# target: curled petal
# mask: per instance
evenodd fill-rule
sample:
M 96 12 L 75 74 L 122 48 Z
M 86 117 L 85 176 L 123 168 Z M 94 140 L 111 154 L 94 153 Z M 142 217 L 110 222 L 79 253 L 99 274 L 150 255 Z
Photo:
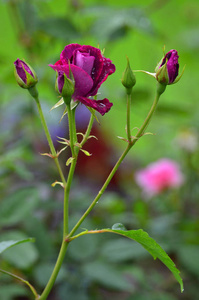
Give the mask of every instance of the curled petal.
M 105 98 L 102 100 L 95 100 L 84 97 L 78 97 L 77 100 L 81 102 L 83 104 L 94 109 L 99 112 L 102 116 L 109 111 L 113 104 L 109 102 L 110 101 L 106 98 Z
M 68 64 L 62 65 L 64 64 L 57 64 L 57 63 L 54 65 L 49 65 L 56 71 L 63 71 L 69 79 L 70 69 L 74 77 L 75 83 L 75 91 L 72 97 L 74 99 L 75 99 L 80 96 L 86 96 L 92 87 L 93 86 L 93 82 L 92 78 L 88 75 L 89 74 L 79 67 L 71 64 L 70 67 Z
M 68 61 L 72 62 L 73 54 L 74 50 L 75 50 L 81 47 L 81 45 L 77 44 L 72 44 L 65 46 L 64 50 L 61 52 L 60 59 L 62 61 L 66 61 L 64 62 L 68 64 Z
M 98 77 L 93 79 L 94 81 L 93 87 L 91 91 L 89 93 L 90 96 L 96 95 L 98 90 L 103 82 L 107 79 L 108 76 L 115 72 L 115 66 L 111 61 L 110 59 L 102 57 L 102 69 L 100 73 L 97 75 L 99 75 Z

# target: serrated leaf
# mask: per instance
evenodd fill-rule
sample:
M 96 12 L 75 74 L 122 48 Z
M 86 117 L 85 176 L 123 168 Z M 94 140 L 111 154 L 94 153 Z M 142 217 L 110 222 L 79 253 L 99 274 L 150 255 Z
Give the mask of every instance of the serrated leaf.
M 35 239 L 33 238 L 28 238 L 26 239 L 19 240 L 13 241 L 15 240 L 4 241 L 0 242 L 0 253 L 1 253 L 6 250 L 14 246 L 22 243 L 31 242 L 35 242 Z
M 152 255 L 154 259 L 159 258 L 159 259 L 170 270 L 180 285 L 181 289 L 181 292 L 183 292 L 183 283 L 182 279 L 179 274 L 180 274 L 180 272 L 176 267 L 174 263 L 164 250 L 162 249 L 160 245 L 145 232 L 141 229 L 137 230 L 129 230 L 129 231 L 117 229 L 102 229 L 98 230 L 84 231 L 77 235 L 71 238 L 71 240 L 79 237 L 80 236 L 87 234 L 106 233 L 106 232 L 111 233 L 115 233 L 124 236 L 137 242 L 141 245 Z M 113 226 L 113 228 L 117 228 L 123 226 L 122 224 L 118 223 Z
M 157 258 L 162 261 L 162 263 L 166 265 L 168 269 L 172 272 L 174 276 L 180 285 L 181 289 L 181 292 L 183 292 L 183 283 L 182 279 L 179 274 L 180 274 L 180 272 L 176 267 L 174 263 L 164 250 L 160 247 L 160 245 L 145 232 L 141 229 L 137 230 L 129 230 L 129 231 L 110 229 L 105 229 L 104 232 L 110 232 L 125 236 L 126 237 L 134 240 L 141 244 L 154 258 L 155 259 Z

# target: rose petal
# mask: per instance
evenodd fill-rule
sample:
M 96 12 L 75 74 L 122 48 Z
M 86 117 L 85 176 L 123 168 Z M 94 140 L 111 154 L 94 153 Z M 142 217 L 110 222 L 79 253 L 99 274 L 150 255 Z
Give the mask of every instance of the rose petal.
M 179 68 L 178 57 L 179 59 L 178 52 L 176 50 L 172 49 L 167 53 L 166 54 L 162 61 L 162 62 L 159 68 L 165 64 L 165 63 L 167 64 L 167 68 L 169 79 L 169 84 L 173 83 L 176 78 L 178 75 Z M 166 61 L 167 59 L 167 63 Z
M 103 69 L 103 58 L 100 49 L 87 45 L 83 45 L 85 46 L 82 46 L 77 50 L 83 53 L 89 53 L 90 56 L 94 56 L 95 58 L 94 64 L 93 67 L 91 74 L 91 76 L 94 82 L 94 86 L 98 80 Z M 77 49 L 74 54 L 74 59 L 76 56 Z M 73 62 L 76 64 L 76 61 Z
M 66 46 L 65 46 L 64 50 L 61 52 L 60 59 L 64 61 L 64 62 L 68 64 L 68 60 L 72 63 L 71 59 L 72 59 L 73 54 L 76 49 L 81 48 L 81 45 L 77 44 L 70 44 Z
M 33 78 L 34 76 L 32 72 L 25 62 L 19 59 L 17 59 L 14 63 L 18 76 L 22 79 L 24 83 L 27 83 L 27 76 L 24 70 L 25 69 Z
M 110 59 L 103 57 L 101 52 L 100 49 L 90 46 L 81 46 L 78 50 L 76 49 L 74 54 L 74 58 L 75 60 L 77 50 L 78 51 L 80 51 L 84 53 L 89 53 L 90 55 L 95 57 L 95 59 L 93 67 L 91 74 L 91 76 L 93 80 L 93 85 L 92 89 L 87 96 L 92 96 L 96 95 L 98 90 L 102 83 L 106 80 L 108 76 L 115 72 L 115 66 L 111 61 Z M 74 64 L 76 64 L 76 61 L 74 61 Z
M 167 68 L 169 76 L 169 83 L 173 83 L 174 81 L 178 75 L 179 66 L 178 62 L 178 58 L 179 58 L 178 54 L 176 50 L 171 50 L 170 53 L 171 53 L 167 63 Z
M 106 80 L 108 76 L 115 72 L 115 65 L 110 61 L 112 60 L 103 57 L 103 68 L 99 77 L 97 81 L 95 82 L 94 82 L 92 90 L 89 92 L 89 96 L 91 96 L 96 95 L 98 90 L 102 83 Z
M 75 80 L 75 91 L 72 97 L 74 99 L 75 99 L 80 96 L 84 97 L 85 96 L 86 96 L 91 89 L 93 85 L 93 81 L 91 77 L 82 69 L 77 66 L 71 64 L 70 67 L 69 66 L 68 64 L 64 65 L 54 64 L 56 65 L 49 65 L 56 71 L 63 71 L 69 79 L 69 68 L 70 68 Z
M 89 53 L 82 53 L 78 51 L 77 50 L 76 57 L 76 65 L 81 68 L 85 71 L 91 76 L 91 74 L 93 67 L 95 59 L 95 57 L 94 56 L 90 56 Z
M 84 97 L 78 97 L 77 100 L 81 102 L 81 103 L 94 109 L 99 112 L 102 116 L 109 111 L 113 104 L 109 102 L 110 101 L 106 98 L 105 98 L 102 100 L 95 100 Z

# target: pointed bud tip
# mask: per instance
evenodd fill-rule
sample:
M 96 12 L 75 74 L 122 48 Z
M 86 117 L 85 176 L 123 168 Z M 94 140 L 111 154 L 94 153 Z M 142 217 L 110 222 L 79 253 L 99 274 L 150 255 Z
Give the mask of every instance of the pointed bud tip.
M 123 85 L 127 90 L 128 91 L 130 92 L 135 84 L 136 84 L 136 78 L 130 66 L 129 58 L 126 55 L 127 60 L 127 64 L 124 73 L 123 71 L 123 75 L 121 81 Z

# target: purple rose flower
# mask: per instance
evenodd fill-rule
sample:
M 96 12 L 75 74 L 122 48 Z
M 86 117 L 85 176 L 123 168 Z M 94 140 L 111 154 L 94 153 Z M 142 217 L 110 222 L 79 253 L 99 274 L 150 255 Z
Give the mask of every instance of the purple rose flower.
M 18 59 L 14 62 L 15 70 L 15 76 L 18 83 L 22 88 L 28 88 L 32 87 L 36 84 L 38 80 L 37 76 L 34 71 L 28 64 L 23 61 L 19 59 Z
M 172 49 L 167 53 L 158 66 L 156 75 L 157 80 L 161 83 L 167 85 L 174 83 L 178 75 L 179 68 L 178 57 L 179 59 L 178 53 L 177 51 Z
M 71 79 L 70 76 L 71 71 L 74 78 L 75 84 L 75 89 L 72 98 L 79 101 L 85 105 L 93 108 L 99 112 L 103 115 L 108 112 L 113 104 L 106 98 L 102 100 L 95 101 L 89 97 L 96 95 L 101 84 L 106 80 L 108 76 L 115 72 L 115 66 L 110 59 L 103 57 L 101 51 L 97 48 L 90 46 L 75 44 L 70 44 L 65 47 L 60 56 L 60 60 L 53 65 L 49 65 L 57 72 L 61 71 L 65 73 L 67 77 Z

